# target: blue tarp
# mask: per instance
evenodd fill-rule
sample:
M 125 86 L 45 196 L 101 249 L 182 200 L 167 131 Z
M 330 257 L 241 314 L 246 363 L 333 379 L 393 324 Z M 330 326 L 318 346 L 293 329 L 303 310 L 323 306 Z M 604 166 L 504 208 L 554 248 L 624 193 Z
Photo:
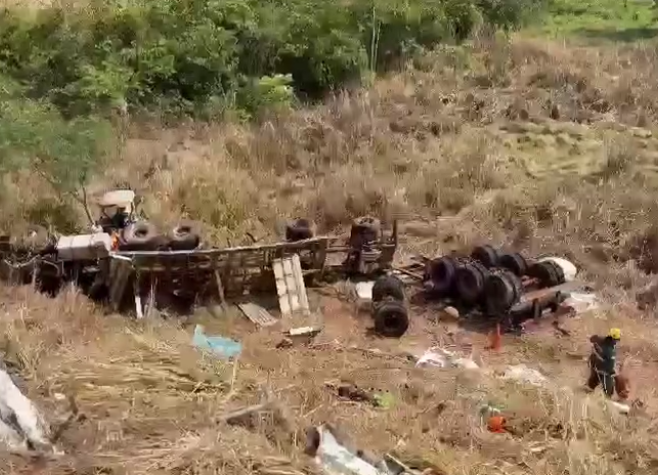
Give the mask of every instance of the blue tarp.
M 195 347 L 212 353 L 216 356 L 227 359 L 238 356 L 241 353 L 242 347 L 241 343 L 225 337 L 217 336 L 208 336 L 204 334 L 204 329 L 202 325 L 197 324 L 195 328 L 192 342 Z

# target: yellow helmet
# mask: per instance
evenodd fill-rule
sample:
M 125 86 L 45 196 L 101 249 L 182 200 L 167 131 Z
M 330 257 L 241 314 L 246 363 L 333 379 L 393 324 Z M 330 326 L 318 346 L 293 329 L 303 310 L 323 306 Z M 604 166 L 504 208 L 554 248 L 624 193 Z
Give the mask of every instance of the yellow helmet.
M 621 336 L 621 330 L 618 328 L 610 328 L 608 336 L 615 340 L 620 340 Z

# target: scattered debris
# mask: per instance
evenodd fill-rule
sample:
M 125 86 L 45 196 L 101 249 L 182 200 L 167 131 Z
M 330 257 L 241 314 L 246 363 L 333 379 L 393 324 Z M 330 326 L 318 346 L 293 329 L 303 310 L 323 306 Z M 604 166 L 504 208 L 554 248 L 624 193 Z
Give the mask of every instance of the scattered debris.
M 375 281 L 362 281 L 355 284 L 355 291 L 358 299 L 363 302 L 372 302 L 372 292 Z
M 277 343 L 276 348 L 279 349 L 291 348 L 294 344 L 292 340 L 292 339 L 286 337 Z
M 283 333 L 288 337 L 300 336 L 314 336 L 321 332 L 321 328 L 310 326 L 303 327 L 293 328 Z
M 327 424 L 318 427 L 310 429 L 307 434 L 307 442 L 306 453 L 314 457 L 317 463 L 327 475 L 382 475 L 381 471 L 373 464 L 365 460 L 339 442 L 338 438 Z
M 401 460 L 397 457 L 391 454 L 387 453 L 382 461 L 378 466 L 381 466 L 384 473 L 392 475 L 445 475 L 445 472 L 435 467 L 429 467 L 422 470 L 413 468 L 407 463 Z M 423 465 L 429 465 L 424 463 L 423 463 Z
M 444 368 L 448 367 L 470 369 L 479 369 L 479 366 L 470 358 L 463 358 L 448 350 L 438 347 L 434 347 L 429 349 L 420 357 L 416 363 L 416 367 L 435 367 Z
M 599 304 L 597 295 L 593 293 L 577 292 L 571 292 L 567 299 L 562 303 L 566 306 L 573 308 L 576 314 L 579 314 L 598 309 L 600 305 Z
M 395 397 L 387 391 L 381 392 L 376 392 L 372 390 L 368 390 L 361 388 L 354 384 L 350 383 L 343 383 L 325 382 L 326 387 L 336 391 L 337 395 L 342 398 L 357 402 L 366 402 L 376 407 L 387 409 L 391 408 L 395 403 Z
M 228 359 L 231 358 L 236 357 L 242 352 L 242 344 L 231 339 L 219 336 L 206 336 L 202 325 L 197 324 L 195 328 L 192 342 L 194 346 L 200 349 L 208 351 L 219 357 Z
M 548 379 L 537 370 L 530 368 L 523 364 L 520 365 L 508 366 L 504 372 L 500 377 L 503 379 L 508 379 L 530 384 L 536 386 L 543 386 L 548 383 Z
M 250 302 L 238 304 L 238 307 L 245 315 L 253 323 L 262 327 L 268 327 L 273 325 L 277 323 L 277 319 L 274 318 L 266 309 L 256 303 Z

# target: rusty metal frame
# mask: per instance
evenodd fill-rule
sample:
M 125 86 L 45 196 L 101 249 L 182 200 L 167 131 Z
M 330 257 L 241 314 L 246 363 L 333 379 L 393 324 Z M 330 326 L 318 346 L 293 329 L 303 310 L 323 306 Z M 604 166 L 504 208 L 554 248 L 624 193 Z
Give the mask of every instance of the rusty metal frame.
M 241 296 L 248 290 L 258 289 L 264 281 L 274 283 L 272 265 L 275 260 L 299 255 L 304 264 L 303 275 L 315 275 L 321 279 L 327 271 L 341 271 L 342 262 L 330 264 L 328 257 L 336 254 L 347 253 L 351 250 L 340 237 L 322 236 L 300 241 L 236 247 L 220 249 L 201 249 L 186 251 L 118 251 L 111 254 L 112 265 L 108 279 L 110 306 L 117 312 L 126 299 L 129 283 L 133 284 L 135 308 L 138 317 L 147 316 L 155 300 L 154 294 L 161 290 L 184 287 L 193 288 L 195 295 L 217 298 L 224 306 L 227 299 Z M 378 243 L 381 254 L 378 262 L 382 269 L 390 268 L 397 248 L 398 238 L 397 222 L 393 221 L 392 232 L 382 234 Z M 141 302 L 145 299 L 152 304 L 145 311 Z

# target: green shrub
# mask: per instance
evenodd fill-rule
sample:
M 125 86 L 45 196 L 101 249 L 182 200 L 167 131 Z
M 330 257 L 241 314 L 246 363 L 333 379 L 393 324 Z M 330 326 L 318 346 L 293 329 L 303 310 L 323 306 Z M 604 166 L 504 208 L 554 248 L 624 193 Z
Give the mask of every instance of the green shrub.
M 477 0 L 477 7 L 482 11 L 485 21 L 498 28 L 508 31 L 512 30 L 529 22 L 532 17 L 544 11 L 548 4 L 548 0 Z
M 54 106 L 43 100 L 31 100 L 22 96 L 19 88 L 11 81 L 0 77 L 0 173 L 5 173 L 20 169 L 34 169 L 53 186 L 54 190 L 59 193 L 75 194 L 90 175 L 103 164 L 108 140 L 112 136 L 110 125 L 106 121 L 92 117 L 82 117 L 71 120 L 65 120 Z
M 106 0 L 84 9 L 67 10 L 57 6 L 41 9 L 35 14 L 13 7 L 0 12 L 0 66 L 5 73 L 25 86 L 30 97 L 47 100 L 55 104 L 66 117 L 104 113 L 118 104 L 171 110 L 178 113 L 197 114 L 236 108 L 251 110 L 263 99 L 255 85 L 263 77 L 291 75 L 293 88 L 301 97 L 318 98 L 333 90 L 359 83 L 368 70 L 382 71 L 397 66 L 418 51 L 454 39 L 459 41 L 467 38 L 480 18 L 505 28 L 518 24 L 526 11 L 541 0 L 344 0 L 340 5 L 323 0 Z

